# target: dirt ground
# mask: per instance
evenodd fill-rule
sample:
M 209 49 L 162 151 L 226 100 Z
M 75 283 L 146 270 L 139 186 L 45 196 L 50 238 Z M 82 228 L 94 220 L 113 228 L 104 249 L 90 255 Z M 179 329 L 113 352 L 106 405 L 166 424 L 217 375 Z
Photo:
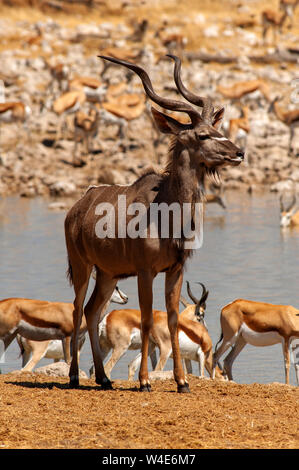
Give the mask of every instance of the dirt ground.
M 237 449 L 299 449 L 299 388 L 278 383 L 245 385 L 200 379 L 190 374 L 189 379 L 191 394 L 176 394 L 176 384 L 170 380 L 152 382 L 152 393 L 139 393 L 137 382 L 115 381 L 113 391 L 102 391 L 91 379 L 80 379 L 80 389 L 72 390 L 68 388 L 68 379 L 52 377 L 30 373 L 24 373 L 20 375 L 8 374 L 0 375 L 0 447 L 8 449 L 91 449 Z

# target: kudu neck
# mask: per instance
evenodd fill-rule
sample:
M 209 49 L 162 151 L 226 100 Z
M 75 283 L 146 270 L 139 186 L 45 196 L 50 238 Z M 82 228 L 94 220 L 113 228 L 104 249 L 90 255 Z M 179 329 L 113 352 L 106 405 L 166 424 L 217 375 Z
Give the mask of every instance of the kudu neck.
M 195 165 L 195 159 L 192 158 L 192 153 L 181 145 L 180 143 L 176 143 L 171 155 L 169 163 L 167 167 L 168 177 L 169 194 L 172 198 L 172 201 L 176 201 L 182 203 L 201 202 L 204 194 L 204 182 L 205 170 L 203 165 Z

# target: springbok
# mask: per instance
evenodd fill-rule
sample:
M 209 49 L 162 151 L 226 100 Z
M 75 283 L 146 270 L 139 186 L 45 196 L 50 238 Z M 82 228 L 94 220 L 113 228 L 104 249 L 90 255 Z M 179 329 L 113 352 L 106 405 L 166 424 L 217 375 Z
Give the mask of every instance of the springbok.
M 99 113 L 98 109 L 93 107 L 90 110 L 88 114 L 82 111 L 77 111 L 74 117 L 74 149 L 73 160 L 75 160 L 77 153 L 78 141 L 82 139 L 83 145 L 85 143 L 85 150 L 87 155 L 91 151 L 90 138 L 91 138 L 97 135 L 99 122 Z
M 126 93 L 118 96 L 112 97 L 106 101 L 102 102 L 102 107 L 100 110 L 100 115 L 101 121 L 105 126 L 110 125 L 118 125 L 118 132 L 117 136 L 122 140 L 125 136 L 125 131 L 127 128 L 129 122 L 140 117 L 145 107 L 144 99 L 140 94 L 132 93 Z
M 201 284 L 203 288 L 202 296 L 200 300 L 196 299 L 191 292 L 189 284 L 187 282 L 187 291 L 195 304 L 189 304 L 183 297 L 181 300 L 185 307 L 178 319 L 179 341 L 181 356 L 184 360 L 188 373 L 192 372 L 191 360 L 195 361 L 199 363 L 199 376 L 204 378 L 204 367 L 212 378 L 212 342 L 205 323 L 204 319 L 208 294 L 203 284 Z M 169 357 L 172 357 L 171 341 L 167 324 L 167 316 L 166 312 L 160 311 L 154 311 L 154 320 L 150 335 L 151 347 L 158 346 L 160 353 L 160 358 L 154 370 L 159 371 L 163 370 Z M 139 354 L 130 362 L 128 376 L 129 380 L 132 380 L 141 360 L 141 354 Z M 218 366 L 216 366 L 215 377 L 224 379 L 222 372 Z M 139 322 L 140 320 L 140 311 L 139 313 Z
M 283 196 L 281 193 L 280 198 L 280 226 L 283 227 L 290 227 L 299 226 L 299 210 L 296 210 L 296 194 L 294 193 L 291 201 L 286 208 L 283 202 Z
M 256 346 L 268 346 L 281 343 L 283 348 L 285 367 L 285 379 L 287 385 L 289 383 L 290 354 L 289 349 L 293 340 L 299 337 L 299 310 L 291 306 L 275 305 L 267 303 L 238 299 L 227 305 L 222 309 L 220 319 L 222 331 L 221 337 L 217 344 L 222 341 L 220 346 L 215 348 L 215 352 L 213 356 L 213 374 L 216 365 L 221 357 L 231 345 L 233 350 L 224 358 L 224 371 L 227 375 L 229 380 L 233 380 L 232 373 L 232 366 L 234 361 L 247 343 Z M 299 362 L 295 366 L 297 381 L 299 386 Z
M 229 139 L 236 143 L 245 149 L 247 141 L 247 137 L 250 130 L 249 115 L 249 109 L 246 105 L 241 108 L 241 114 L 239 118 L 234 118 L 229 121 L 228 135 Z
M 5 351 L 18 334 L 32 340 L 41 341 L 52 339 L 57 339 L 64 340 L 64 353 L 68 363 L 70 360 L 70 356 L 69 343 L 73 329 L 72 318 L 73 304 L 61 302 L 52 302 L 22 298 L 10 298 L 0 301 L 0 338 L 4 345 Z M 79 333 L 81 334 L 86 332 L 86 324 L 83 320 Z
M 220 93 L 226 98 L 234 100 L 239 100 L 243 97 L 258 90 L 265 98 L 269 103 L 270 99 L 270 89 L 268 83 L 262 79 L 252 79 L 254 80 L 243 81 L 237 82 L 230 86 L 226 87 L 227 86 L 218 85 L 217 90 Z
M 279 105 L 280 97 L 276 96 L 270 105 L 269 112 L 275 111 L 274 112 L 277 118 L 287 126 L 289 127 L 290 132 L 288 150 L 290 154 L 292 151 L 292 143 L 295 133 L 295 128 L 299 126 L 299 108 L 291 110 L 284 109 Z
M 205 199 L 206 204 L 210 204 L 214 203 L 219 205 L 224 209 L 226 209 L 226 205 L 224 201 L 223 192 L 222 186 L 218 185 L 216 186 L 211 186 L 210 188 L 212 192 L 208 194 L 206 194 Z
M 21 350 L 22 360 L 22 371 L 31 372 L 40 360 L 43 358 L 53 359 L 55 363 L 63 358 L 67 363 L 69 360 L 68 355 L 65 354 L 67 345 L 65 343 L 66 339 L 59 340 L 55 339 L 42 341 L 38 341 L 32 340 L 17 333 L 17 340 Z M 128 297 L 116 286 L 110 300 L 110 302 L 121 304 L 126 304 L 128 301 Z M 85 335 L 86 329 L 81 332 L 79 340 L 79 353 L 85 341 Z M 71 322 L 72 318 L 73 307 L 67 311 L 71 314 Z
M 27 105 L 20 101 L 15 102 L 0 102 L 0 123 L 3 122 L 8 123 L 19 122 L 23 123 L 23 126 L 26 131 L 29 139 L 29 133 L 28 120 L 32 113 L 31 108 Z
M 133 70 L 141 79 L 145 92 L 150 99 L 165 109 L 188 113 L 191 123 L 184 124 L 152 107 L 152 113 L 161 132 L 171 134 L 172 138 L 167 165 L 163 173 L 157 173 L 153 170 L 149 171 L 130 185 L 104 185 L 90 188 L 85 194 L 69 211 L 65 220 L 65 233 L 68 258 L 68 274 L 75 291 L 73 352 L 70 370 L 70 387 L 79 386 L 77 348 L 78 335 L 83 313 L 83 307 L 91 269 L 95 264 L 97 272 L 95 288 L 84 310 L 92 349 L 96 383 L 102 385 L 102 389 L 111 389 L 112 385 L 104 371 L 98 334 L 98 323 L 102 320 L 105 306 L 118 280 L 137 275 L 139 300 L 141 312 L 142 356 L 139 377 L 141 391 L 150 391 L 147 362 L 150 330 L 153 322 L 152 305 L 153 300 L 152 283 L 158 273 L 165 272 L 165 297 L 174 363 L 174 376 L 179 392 L 189 392 L 189 386 L 186 380 L 181 361 L 178 339 L 178 314 L 184 264 L 193 251 L 195 234 L 184 233 L 184 227 L 194 227 L 199 214 L 203 195 L 204 179 L 207 174 L 215 174 L 219 168 L 225 165 L 238 165 L 244 160 L 244 153 L 217 130 L 224 113 L 223 107 L 215 111 L 209 98 L 197 96 L 187 90 L 181 81 L 180 74 L 181 60 L 173 55 L 175 62 L 174 77 L 178 90 L 190 102 L 203 108 L 202 113 L 188 103 L 160 97 L 154 90 L 147 72 L 139 66 L 122 60 L 101 56 L 105 59 Z M 150 210 L 162 203 L 164 207 L 176 202 L 181 214 L 186 206 L 192 210 L 192 217 L 185 217 L 184 225 L 175 218 L 155 225 L 154 236 L 148 230 L 145 237 L 128 237 L 127 232 L 128 224 L 134 220 L 129 213 L 137 202 L 146 210 L 145 231 L 151 227 L 149 223 Z M 114 212 L 117 220 L 115 236 L 104 237 L 99 227 L 105 219 L 99 217 L 104 206 Z M 125 203 L 122 208 L 118 208 L 120 199 Z M 109 224 L 104 221 L 103 232 Z M 172 228 L 172 220 L 179 228 Z
M 58 116 L 58 122 L 56 134 L 56 145 L 60 139 L 62 135 L 62 130 L 64 123 L 64 117 L 68 115 L 73 114 L 80 110 L 82 106 L 86 100 L 86 94 L 81 90 L 76 91 L 70 91 L 66 92 L 61 95 L 54 101 L 53 106 L 53 110 Z
M 62 62 L 58 62 L 54 65 L 43 56 L 44 65 L 46 70 L 48 70 L 50 76 L 50 80 L 47 92 L 48 92 L 48 95 L 52 95 L 54 91 L 55 85 L 58 92 L 63 93 L 67 88 L 68 82 L 68 78 L 70 73 L 70 69 L 68 65 L 67 65 Z
M 287 13 L 287 17 L 288 16 L 290 20 L 290 24 L 289 27 L 292 27 L 293 25 L 293 19 L 295 11 L 295 10 L 299 4 L 299 0 L 280 0 L 279 8 Z
M 69 91 L 81 91 L 85 94 L 87 101 L 100 103 L 103 99 L 106 94 L 107 90 L 107 85 L 99 80 L 95 78 L 91 77 L 78 76 L 69 81 L 68 86 Z
M 262 34 L 264 44 L 266 41 L 266 36 L 267 32 L 271 27 L 273 30 L 273 38 L 275 44 L 276 42 L 276 32 L 278 28 L 280 34 L 282 31 L 282 27 L 288 15 L 286 11 L 281 12 L 269 9 L 262 11 L 262 25 L 263 29 Z
M 139 310 L 133 309 L 124 309 L 122 310 L 112 310 L 103 320 L 99 326 L 99 337 L 103 361 L 112 349 L 111 356 L 105 365 L 105 372 L 110 380 L 112 370 L 124 354 L 129 350 L 140 350 L 142 345 L 141 338 L 141 314 Z M 150 340 L 149 353 L 151 360 L 153 369 L 158 370 L 162 370 L 171 352 L 171 345 L 167 323 L 167 314 L 158 310 L 153 310 L 153 325 L 150 334 Z M 196 299 L 192 294 L 189 283 L 187 281 L 187 290 L 190 297 L 193 301 L 194 305 L 189 304 L 182 296 L 181 301 L 185 307 L 184 312 L 178 317 L 196 321 L 200 321 L 204 322 L 205 307 L 208 293 L 202 283 L 203 291 L 200 300 Z M 159 369 L 156 369 L 157 363 L 155 349 L 157 345 L 160 352 Z M 188 364 L 187 367 L 188 371 L 192 370 L 189 357 L 182 356 Z M 133 377 L 137 367 L 137 361 L 136 365 L 132 366 L 133 375 L 129 372 L 129 381 Z M 90 370 L 90 375 L 92 375 L 94 369 L 92 366 Z M 202 341 L 207 339 L 206 335 L 203 335 Z M 205 341 L 204 346 L 206 347 L 209 341 Z M 193 331 L 193 338 L 197 332 Z M 196 350 L 200 349 L 197 343 Z M 197 355 L 195 360 L 199 360 Z M 197 329 L 195 327 L 192 331 Z

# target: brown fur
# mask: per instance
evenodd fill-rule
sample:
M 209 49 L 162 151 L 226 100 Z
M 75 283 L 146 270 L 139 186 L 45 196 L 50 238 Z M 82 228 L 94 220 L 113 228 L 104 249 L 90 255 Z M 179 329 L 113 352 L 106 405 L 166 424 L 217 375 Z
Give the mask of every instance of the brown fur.
M 178 338 L 178 311 L 184 264 L 193 251 L 184 247 L 185 240 L 182 230 L 180 238 L 174 238 L 171 232 L 169 238 L 161 238 L 161 224 L 158 228 L 160 238 L 121 238 L 117 229 L 114 238 L 98 238 L 95 231 L 96 224 L 100 218 L 96 214 L 96 208 L 99 203 L 108 202 L 116 208 L 115 215 L 117 221 L 117 195 L 126 195 L 126 204 L 141 202 L 149 209 L 151 203 L 179 203 L 182 208 L 182 203 L 190 203 L 194 211 L 194 204 L 201 201 L 205 175 L 209 172 L 213 173 L 217 167 L 230 164 L 237 165 L 241 162 L 244 156 L 242 151 L 216 131 L 224 110 L 219 110 L 215 113 L 211 103 L 200 98 L 200 106 L 205 106 L 202 115 L 189 104 L 159 97 L 154 91 L 148 75 L 142 68 L 120 60 L 109 58 L 109 60 L 130 68 L 140 76 L 146 93 L 153 101 L 167 109 L 188 113 L 192 124 L 183 124 L 153 108 L 153 114 L 160 131 L 174 136 L 166 170 L 163 174 L 149 173 L 128 186 L 101 186 L 92 188 L 70 209 L 65 220 L 65 232 L 67 249 L 75 293 L 73 357 L 70 372 L 70 386 L 78 386 L 77 335 L 83 312 L 83 306 L 92 266 L 97 266 L 97 276 L 95 289 L 84 311 L 86 317 L 95 366 L 96 382 L 107 388 L 111 388 L 111 384 L 104 372 L 97 330 L 97 326 L 103 315 L 106 303 L 118 279 L 128 276 L 137 276 L 140 308 L 142 313 L 142 358 L 139 376 L 141 390 L 149 390 L 148 371 L 147 363 L 150 329 L 153 323 L 152 308 L 153 297 L 152 283 L 158 273 L 166 272 L 165 295 L 174 362 L 174 374 L 179 391 L 188 391 L 180 357 Z M 125 223 L 121 228 L 126 228 L 132 217 L 126 214 Z

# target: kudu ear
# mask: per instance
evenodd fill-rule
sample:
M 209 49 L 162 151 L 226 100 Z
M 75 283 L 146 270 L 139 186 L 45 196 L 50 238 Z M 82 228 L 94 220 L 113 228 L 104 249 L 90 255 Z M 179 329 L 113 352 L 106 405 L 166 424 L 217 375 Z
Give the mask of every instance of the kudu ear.
M 224 107 L 215 111 L 212 118 L 212 124 L 214 128 L 219 129 L 221 126 L 224 115 L 225 109 Z
M 188 129 L 192 128 L 191 127 L 190 125 L 181 123 L 175 119 L 159 111 L 153 107 L 151 107 L 151 110 L 153 117 L 160 132 L 167 134 L 173 134 L 177 135 L 182 131 Z

